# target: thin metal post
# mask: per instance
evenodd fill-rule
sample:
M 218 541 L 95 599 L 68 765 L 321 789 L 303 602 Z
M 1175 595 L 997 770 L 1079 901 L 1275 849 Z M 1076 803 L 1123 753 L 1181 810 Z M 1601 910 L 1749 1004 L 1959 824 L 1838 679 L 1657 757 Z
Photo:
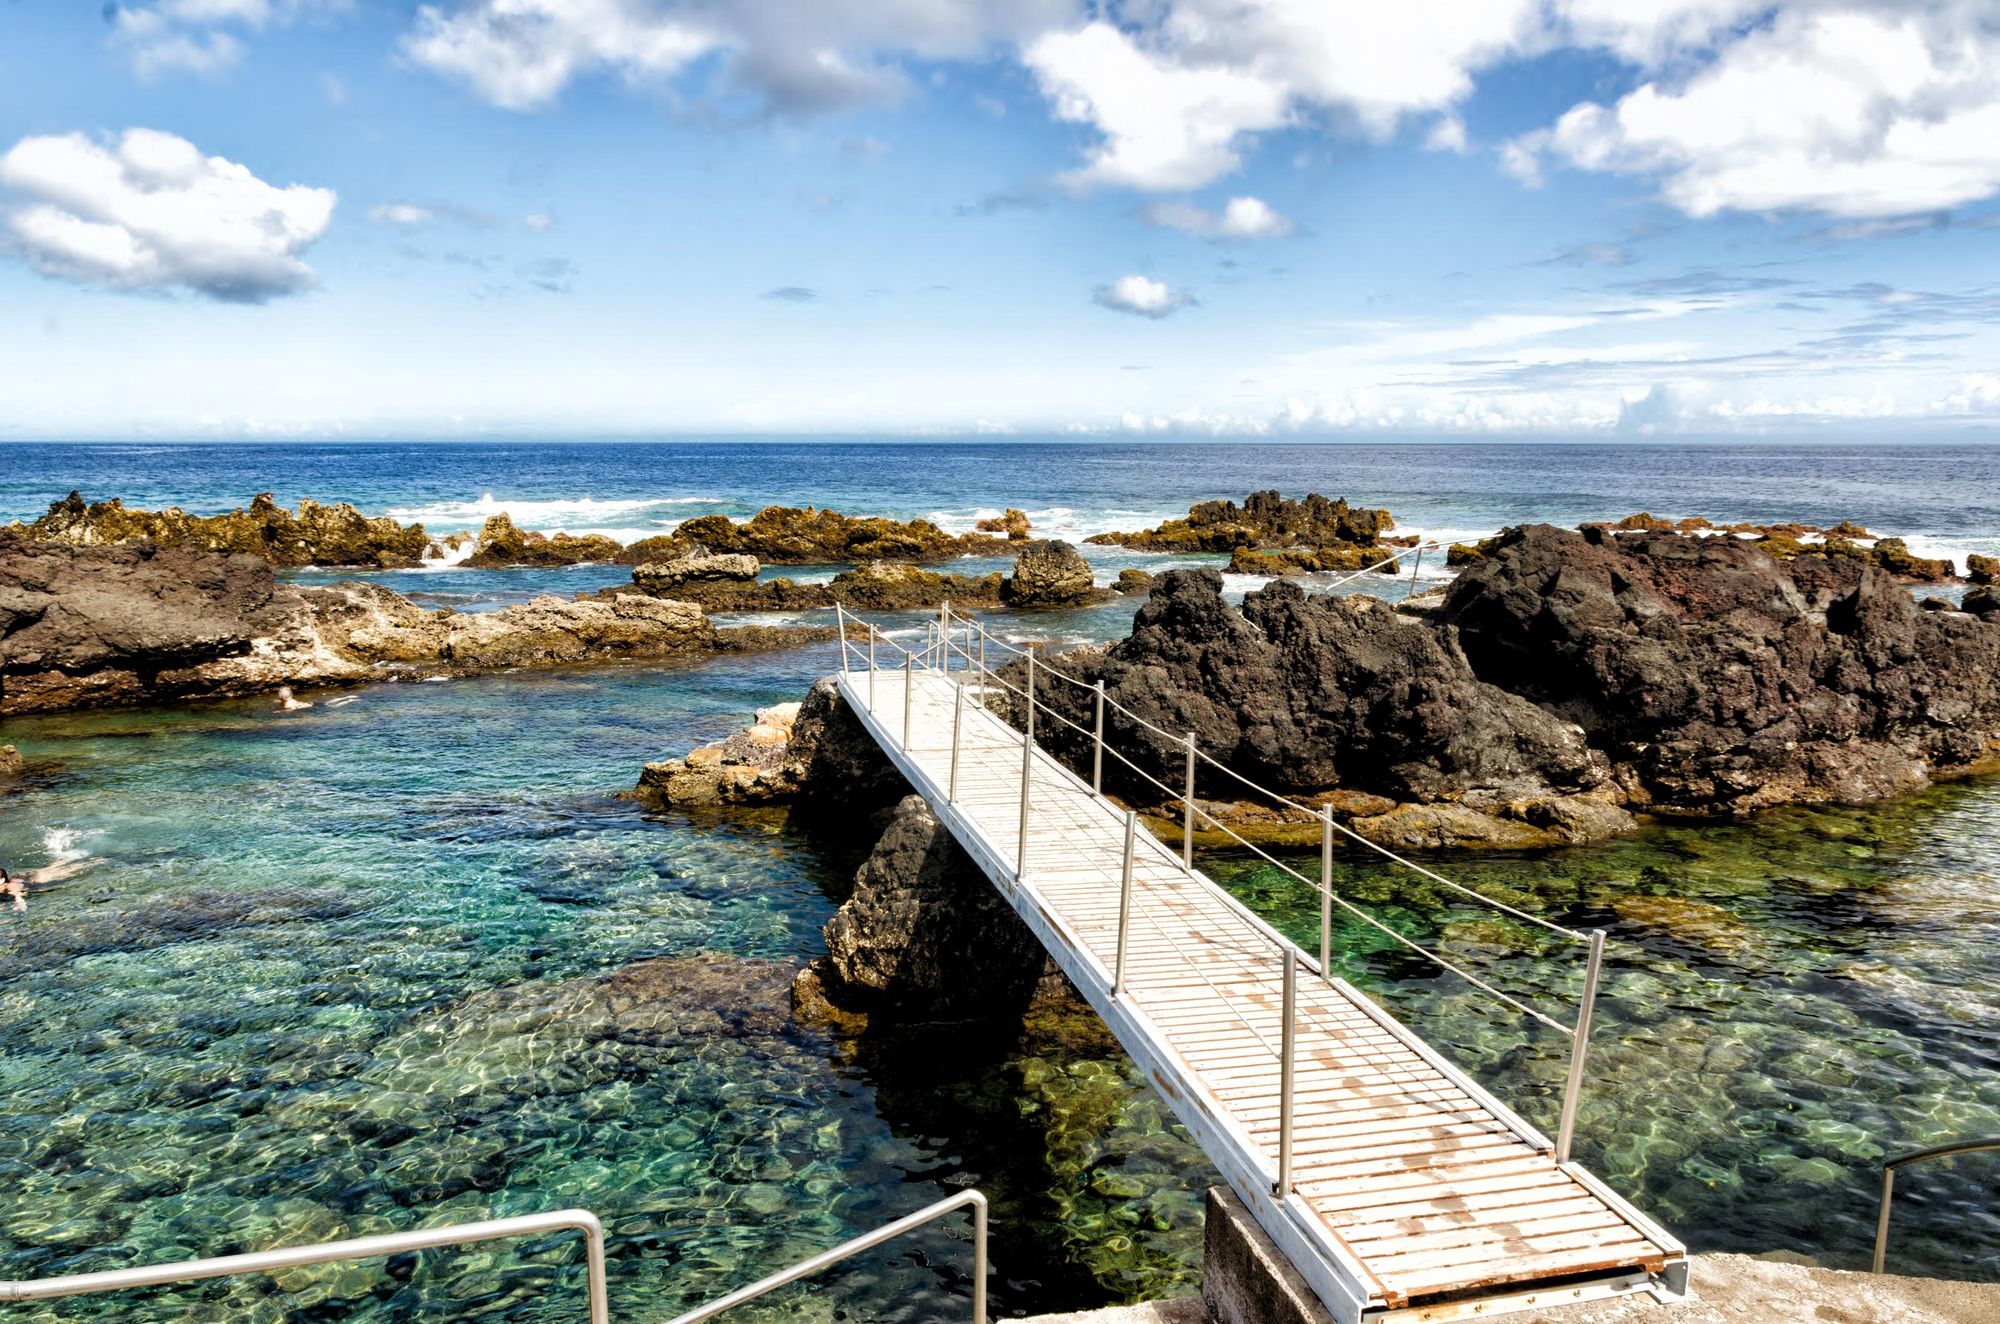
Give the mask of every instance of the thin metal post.
M 1025 685 L 1026 707 L 1021 778 L 1016 880 L 1024 879 L 1027 871 L 1029 834 L 1031 774 L 1034 748 L 1035 702 L 1035 654 L 1030 649 L 1026 655 L 1026 678 Z
M 851 672 L 846 631 L 846 622 L 844 608 L 840 602 L 836 601 L 837 630 L 838 634 L 841 664 L 841 669 L 844 674 Z
M 1885 1166 L 1883 1170 L 1876 1236 L 1873 1255 L 1872 1272 L 1880 1274 L 1885 1273 L 1885 1262 L 1896 1168 L 1892 1166 Z
M 1413 595 L 1416 590 L 1418 575 L 1420 569 L 1423 549 L 1421 545 L 1416 549 L 1416 554 L 1413 560 L 1412 577 L 1410 591 Z
M 1128 810 L 1125 817 L 1118 930 L 1112 995 L 1114 999 L 1122 993 L 1124 981 L 1131 896 L 1133 887 L 1136 828 L 1136 812 Z
M 941 605 L 937 624 L 940 653 L 939 657 L 941 669 L 948 673 L 950 669 L 949 628 L 950 614 L 949 601 L 945 600 Z
M 1186 766 L 1184 796 L 1183 862 L 1185 868 L 1191 871 L 1195 820 L 1194 793 L 1196 770 L 1196 750 L 1194 733 L 1188 732 L 1186 738 Z
M 981 621 L 979 627 L 978 668 L 982 710 L 987 706 L 990 681 L 987 662 L 987 629 Z
M 910 747 L 912 695 L 914 687 L 914 670 L 915 654 L 906 652 L 905 656 L 906 660 L 903 699 L 903 746 L 907 751 Z
M 1589 960 L 1579 1014 L 1572 1040 L 1572 1049 L 1559 1127 L 1555 1156 L 1557 1163 L 1569 1162 L 1571 1154 L 1577 1113 L 1584 1076 L 1589 1036 L 1600 978 L 1606 934 L 1602 929 L 1590 931 L 1589 939 Z
M 1092 789 L 1094 794 L 1101 794 L 1105 722 L 1105 683 L 1099 679 L 1094 685 L 1095 703 Z
M 868 622 L 869 653 L 868 686 L 868 701 L 871 712 L 875 709 L 876 698 L 875 691 L 875 675 L 877 667 L 876 648 L 876 640 L 877 632 L 874 623 Z
M 954 705 L 950 775 L 948 794 L 948 801 L 955 803 L 957 798 L 958 773 L 959 769 L 964 690 L 962 684 L 954 686 Z
M 1280 1125 L 1278 1173 L 1273 1192 L 1283 1199 L 1291 1190 L 1292 1151 L 1294 1112 L 1294 1070 L 1296 1030 L 1296 967 L 1297 947 L 1287 944 L 1284 950 L 1283 979 L 1283 1024 L 1281 1040 Z
M 1321 806 L 1321 822 L 1322 826 L 1320 882 L 1320 938 L 1319 957 L 1322 977 L 1330 981 L 1332 977 L 1330 958 L 1330 933 L 1332 917 L 1332 887 L 1331 883 L 1333 838 L 1332 810 L 1330 803 Z

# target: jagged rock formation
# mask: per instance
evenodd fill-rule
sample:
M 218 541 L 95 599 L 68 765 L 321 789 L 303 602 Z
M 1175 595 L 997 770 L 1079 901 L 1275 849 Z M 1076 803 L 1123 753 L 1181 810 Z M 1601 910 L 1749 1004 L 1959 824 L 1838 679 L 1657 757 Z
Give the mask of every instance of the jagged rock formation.
M 19 779 L 25 770 L 25 759 L 13 745 L 0 745 L 0 793 L 4 793 L 6 789 Z
M 1990 585 L 2000 581 L 2000 558 L 1972 554 L 1967 559 L 1967 577 L 1973 584 Z
M 1086 541 L 1147 551 L 1232 553 L 1239 549 L 1301 549 L 1317 551 L 1322 559 L 1354 561 L 1325 568 L 1357 568 L 1375 558 L 1364 557 L 1363 550 L 1376 548 L 1395 522 L 1386 510 L 1350 507 L 1345 499 L 1330 501 L 1316 492 L 1299 501 L 1284 499 L 1275 489 L 1251 494 L 1241 506 L 1231 501 L 1210 501 L 1193 506 L 1185 519 L 1169 521 L 1150 531 L 1104 533 Z
M 981 532 L 1005 534 L 1010 540 L 1023 540 L 1029 538 L 1032 528 L 1031 521 L 1024 511 L 1011 507 L 1006 509 L 1000 517 L 982 519 L 976 522 L 975 529 Z
M 478 536 L 476 549 L 462 564 L 476 568 L 493 568 L 515 566 L 561 566 L 618 560 L 624 549 L 620 543 L 603 535 L 546 534 L 518 529 L 507 514 L 499 513 L 488 518 Z
M 671 535 L 631 545 L 620 559 L 632 563 L 665 560 L 698 544 L 716 552 L 750 554 L 766 564 L 814 565 L 847 564 L 878 560 L 932 563 L 970 554 L 1001 554 L 1006 542 L 981 535 L 951 535 L 925 519 L 902 522 L 880 517 L 851 517 L 832 510 L 771 506 L 740 525 L 723 515 L 702 516 L 685 522 Z
M 1148 572 L 1133 568 L 1129 568 L 1120 571 L 1112 587 L 1114 592 L 1121 595 L 1132 595 L 1149 593 L 1155 581 L 1155 576 Z
M 753 583 L 760 572 L 760 564 L 755 557 L 740 553 L 716 555 L 701 547 L 693 547 L 684 555 L 668 561 L 640 564 L 633 572 L 633 583 L 647 592 L 667 597 L 679 591 L 699 590 L 717 584 Z
M 1531 526 L 1510 531 L 1449 590 L 1438 620 L 1453 632 L 1479 676 L 1580 725 L 1614 765 L 1627 801 L 1662 812 L 1740 814 L 1782 802 L 1866 800 L 1989 765 L 2000 749 L 2000 631 L 1967 612 L 1923 612 L 1883 570 L 1848 557 L 1801 557 L 1783 563 L 1741 540 Z
M 402 567 L 418 565 L 433 547 L 421 524 L 402 525 L 390 518 L 368 518 L 347 502 L 325 505 L 302 499 L 295 515 L 278 505 L 270 493 L 257 494 L 248 507 L 217 516 L 191 516 L 176 507 L 157 512 L 127 509 L 119 499 L 89 504 L 74 490 L 31 524 L 13 526 L 31 540 L 79 546 L 113 546 L 149 540 L 161 546 L 255 555 L 275 566 L 337 566 Z
M 1049 963 L 1038 941 L 918 795 L 908 795 L 897 804 L 873 850 L 856 874 L 853 890 L 824 928 L 828 951 L 794 984 L 794 997 L 802 1004 L 823 998 L 842 1009 L 897 1020 L 983 1019 L 1020 1012 L 1034 993 Z
M 666 658 L 773 642 L 724 636 L 693 603 L 634 595 L 607 600 L 540 598 L 493 613 L 426 611 L 379 585 L 355 582 L 297 589 L 278 584 L 269 563 L 259 558 L 140 543 L 87 547 L 31 540 L 16 531 L 0 530 L 0 715 L 262 693 L 279 687 L 625 658 Z
M 1005 604 L 1015 607 L 1071 607 L 1109 599 L 1113 594 L 1095 587 L 1091 566 L 1071 544 L 1057 539 L 1027 543 L 1016 558 L 1014 574 L 1001 585 L 1000 597 Z

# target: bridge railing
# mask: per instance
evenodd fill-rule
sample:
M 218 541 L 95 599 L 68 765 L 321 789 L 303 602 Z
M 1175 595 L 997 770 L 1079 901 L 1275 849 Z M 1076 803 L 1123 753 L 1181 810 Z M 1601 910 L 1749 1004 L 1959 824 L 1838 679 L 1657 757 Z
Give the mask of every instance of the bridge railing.
M 1110 697 L 1101 681 L 1089 683 L 1046 664 L 1035 650 L 993 636 L 982 621 L 953 611 L 947 603 L 925 627 L 923 645 L 909 648 L 837 606 L 842 671 L 864 670 L 868 705 L 875 710 L 875 676 L 882 671 L 902 671 L 902 744 L 909 747 L 916 672 L 941 672 L 956 679 L 949 797 L 956 801 L 963 709 L 967 700 L 989 708 L 992 695 L 1004 692 L 1020 702 L 1024 732 L 1016 877 L 1028 873 L 1031 790 L 1038 718 L 1052 721 L 1089 742 L 1092 793 L 1103 796 L 1104 759 L 1107 753 L 1141 782 L 1182 805 L 1179 867 L 1194 873 L 1194 836 L 1200 827 L 1211 829 L 1320 896 L 1318 973 L 1332 980 L 1331 940 L 1334 908 L 1568 1040 L 1570 1051 L 1554 1154 L 1557 1162 L 1569 1162 L 1586 1071 L 1589 1036 L 1604 962 L 1604 931 L 1577 932 L 1480 892 L 1363 836 L 1334 819 L 1330 806 L 1308 807 L 1247 777 L 1199 748 L 1192 732 L 1176 736 Z M 1367 850 L 1423 879 L 1584 949 L 1584 979 L 1574 1022 L 1565 1023 L 1397 930 L 1339 895 L 1332 882 L 1335 838 Z M 1301 821 L 1317 821 L 1321 833 L 1318 878 L 1307 875 L 1200 806 L 1196 793 L 1197 775 L 1204 765 Z M 1297 1037 L 1297 965 L 1307 957 L 1294 942 L 1272 933 L 1274 953 L 1284 966 L 1281 1042 L 1272 1045 L 1249 1016 L 1233 1005 L 1229 1009 L 1280 1062 L 1279 1142 L 1273 1187 L 1282 1194 L 1290 1189 L 1294 1105 L 1292 1083 Z M 1106 725 L 1112 715 L 1181 754 L 1181 787 L 1172 787 L 1120 747 Z M 1127 810 L 1112 995 L 1122 992 L 1138 837 L 1165 851 L 1153 833 L 1136 833 L 1136 815 Z M 1037 690 L 1044 683 L 1065 683 L 1090 695 L 1091 723 L 1086 726 L 1050 704 Z M 1023 664 L 1018 685 L 995 669 L 1018 659 Z M 1147 910 L 1137 918 L 1173 940 L 1169 931 Z M 1382 566 L 1426 550 L 1419 546 L 1383 561 Z M 1224 1004 L 1232 1002 L 1224 990 L 1210 983 Z M 1189 963 L 1206 982 L 1198 960 Z

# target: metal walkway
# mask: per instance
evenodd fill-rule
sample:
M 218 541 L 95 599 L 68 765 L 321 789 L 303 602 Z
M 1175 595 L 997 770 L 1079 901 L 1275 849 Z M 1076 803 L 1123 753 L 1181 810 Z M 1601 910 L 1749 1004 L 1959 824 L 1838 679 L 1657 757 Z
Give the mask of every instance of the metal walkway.
M 1483 897 L 1478 899 L 1589 947 L 1589 975 L 1577 1025 L 1566 1027 L 1444 958 L 1407 944 L 1518 1010 L 1572 1037 L 1572 1068 L 1559 1145 L 1540 1133 L 1350 984 L 1321 974 L 1333 905 L 1377 923 L 1333 894 L 1327 871 L 1336 824 L 1325 813 L 1322 877 L 1316 882 L 1266 854 L 1267 860 L 1322 892 L 1322 959 L 1305 954 L 1192 866 L 1191 849 L 1167 846 L 1096 789 L 1107 754 L 1182 802 L 1185 826 L 1195 827 L 1196 797 L 1168 788 L 1104 736 L 1107 699 L 1096 690 L 1094 731 L 1028 694 L 1067 679 L 946 608 L 912 649 L 842 612 L 842 693 L 867 730 L 1016 910 L 1141 1067 L 1262 1226 L 1338 1321 L 1460 1319 L 1644 1290 L 1672 1299 L 1686 1290 L 1685 1247 L 1567 1157 L 1603 937 L 1573 933 Z M 1065 724 L 1092 742 L 1092 780 L 1073 772 L 986 705 Z M 1166 738 L 1185 751 L 1186 787 L 1193 787 L 1197 749 L 1109 703 L 1156 756 Z M 988 668 L 999 651 L 1021 654 L 1010 674 Z M 1409 861 L 1400 861 L 1448 887 L 1479 896 Z

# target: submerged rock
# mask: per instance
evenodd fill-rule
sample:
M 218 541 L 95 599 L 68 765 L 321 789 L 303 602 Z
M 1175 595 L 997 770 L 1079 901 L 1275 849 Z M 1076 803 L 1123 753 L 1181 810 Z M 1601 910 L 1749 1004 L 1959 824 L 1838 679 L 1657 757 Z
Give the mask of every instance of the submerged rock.
M 1056 539 L 1029 543 L 1017 556 L 1013 575 L 1001 585 L 1000 600 L 1013 607 L 1070 607 L 1108 599 L 1112 594 L 1096 587 L 1091 566 L 1071 544 Z
M 25 772 L 25 760 L 14 745 L 0 745 L 0 793 L 4 793 Z
M 259 493 L 246 508 L 215 516 L 188 515 L 177 507 L 158 512 L 127 509 L 119 499 L 89 504 L 74 490 L 31 525 L 14 526 L 32 540 L 80 546 L 110 546 L 150 541 L 161 546 L 254 555 L 276 566 L 351 566 L 404 567 L 420 564 L 433 545 L 421 524 L 402 525 L 390 518 L 368 518 L 347 502 L 325 505 L 302 499 L 295 514 L 278 505 L 270 493 Z

